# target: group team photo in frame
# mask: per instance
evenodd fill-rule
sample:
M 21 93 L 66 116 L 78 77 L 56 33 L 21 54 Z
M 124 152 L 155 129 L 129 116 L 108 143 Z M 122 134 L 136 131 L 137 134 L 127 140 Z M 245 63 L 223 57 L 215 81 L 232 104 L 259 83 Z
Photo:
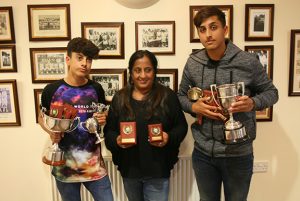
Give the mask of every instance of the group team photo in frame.
M 17 66 L 16 53 L 16 49 L 15 45 L 0 45 L 0 73 L 3 72 L 17 72 Z
M 262 66 L 268 75 L 268 76 L 272 81 L 273 79 L 273 62 L 274 46 L 272 45 L 266 45 L 262 46 L 245 46 L 245 51 L 255 54 L 255 55 L 262 65 Z M 256 117 L 257 121 L 272 121 L 273 110 L 273 106 L 272 106 L 260 111 L 256 111 Z
M 82 22 L 81 25 L 81 33 L 83 38 L 86 38 L 92 41 L 100 50 L 99 54 L 99 58 L 106 59 L 124 59 L 124 23 L 122 22 Z
M 29 34 L 29 41 L 57 41 L 70 40 L 71 38 L 70 10 L 70 4 L 45 4 L 43 5 L 27 5 L 28 18 Z
M 0 80 L 0 126 L 20 126 L 21 124 L 20 118 L 19 105 L 17 89 L 17 84 L 15 79 L 10 79 L 6 80 Z
M 165 86 L 169 87 L 171 89 L 175 92 L 179 91 L 178 90 L 178 69 L 163 69 L 159 68 L 156 75 L 158 82 L 164 85 Z
M 48 83 L 64 78 L 67 74 L 67 67 L 66 60 L 67 52 L 67 48 L 63 47 L 53 47 L 49 48 L 30 48 L 31 71 L 32 75 L 32 82 L 35 83 Z
M 105 94 L 105 98 L 108 103 L 110 103 L 115 93 L 124 87 L 127 83 L 127 70 L 125 69 L 91 69 L 90 75 L 90 79 L 95 81 L 101 84 L 103 89 L 104 89 Z
M 226 36 L 226 38 L 231 39 L 229 40 L 233 41 L 233 5 L 213 5 L 215 6 L 221 10 L 223 12 L 224 12 L 226 19 L 226 24 L 228 27 L 228 32 Z M 194 24 L 194 18 L 197 13 L 201 8 L 205 7 L 205 5 L 200 5 L 202 6 L 190 6 L 190 42 L 193 43 L 200 43 L 200 40 L 198 34 L 197 29 Z
M 274 4 L 246 4 L 245 8 L 245 12 L 246 16 L 245 19 L 245 41 L 271 41 L 273 40 L 274 18 Z
M 13 12 L 12 7 L 0 7 L 0 44 L 15 43 L 15 34 L 14 27 Z
M 158 55 L 163 55 L 161 54 L 168 55 L 175 54 L 175 21 L 136 21 L 135 24 L 136 49 L 137 50 L 146 50 L 146 49 Z
M 291 30 L 290 49 L 290 60 L 289 79 L 289 85 L 288 96 L 300 96 L 300 29 L 294 29 L 292 30 Z

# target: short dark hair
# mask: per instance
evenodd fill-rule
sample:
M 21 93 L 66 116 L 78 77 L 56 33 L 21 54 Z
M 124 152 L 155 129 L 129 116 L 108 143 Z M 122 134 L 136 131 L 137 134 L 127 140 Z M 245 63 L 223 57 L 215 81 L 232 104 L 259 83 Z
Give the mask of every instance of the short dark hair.
M 99 51 L 100 51 L 98 47 L 89 40 L 85 38 L 77 37 L 69 41 L 68 45 L 67 46 L 67 52 L 69 57 L 71 57 L 72 53 L 72 52 L 81 53 L 85 55 L 87 57 L 91 59 L 97 59 L 98 57 Z
M 218 19 L 222 24 L 224 28 L 226 25 L 226 20 L 225 15 L 221 10 L 214 6 L 206 6 L 204 7 L 198 11 L 194 18 L 194 25 L 198 28 L 199 28 L 204 20 L 208 18 L 213 16 L 217 16 Z
M 132 79 L 131 80 L 131 75 L 133 67 L 136 61 L 137 60 L 143 58 L 145 56 L 149 59 L 153 67 L 154 71 L 154 74 L 156 78 L 158 63 L 156 56 L 151 52 L 147 50 L 139 50 L 135 52 L 131 55 L 129 62 L 129 66 L 128 66 L 130 78 L 129 76 L 129 83 L 131 83 Z

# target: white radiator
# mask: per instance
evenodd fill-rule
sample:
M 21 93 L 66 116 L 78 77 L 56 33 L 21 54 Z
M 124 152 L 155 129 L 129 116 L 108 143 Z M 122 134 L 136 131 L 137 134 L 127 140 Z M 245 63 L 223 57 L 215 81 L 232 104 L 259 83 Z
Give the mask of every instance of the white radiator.
M 199 201 L 199 195 L 192 167 L 191 157 L 180 156 L 178 163 L 174 167 L 171 173 L 170 180 L 170 184 L 169 201 Z M 116 167 L 113 163 L 111 158 L 108 156 L 105 160 L 106 165 L 112 185 L 113 195 L 115 201 L 128 201 L 124 190 L 121 176 Z M 55 183 L 55 179 L 52 177 L 52 191 L 53 201 L 61 201 L 61 199 Z M 94 201 L 92 197 L 88 191 L 82 186 L 81 191 L 81 197 L 82 201 Z

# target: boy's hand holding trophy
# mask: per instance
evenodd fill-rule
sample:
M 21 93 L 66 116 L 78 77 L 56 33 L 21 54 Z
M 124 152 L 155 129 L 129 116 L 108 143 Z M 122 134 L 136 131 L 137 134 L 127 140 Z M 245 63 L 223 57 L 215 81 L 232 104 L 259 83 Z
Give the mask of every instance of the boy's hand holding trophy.
M 43 119 L 43 123 L 46 129 L 51 132 L 56 133 L 60 133 L 71 132 L 75 130 L 78 126 L 80 121 L 78 116 L 77 118 L 77 110 L 72 106 L 68 104 L 60 105 L 54 105 L 52 104 L 49 111 L 46 110 L 46 108 L 42 108 L 41 113 L 41 115 Z M 48 147 L 45 152 L 43 157 L 42 160 L 45 164 L 53 166 L 57 166 L 65 164 L 64 153 L 60 148 L 59 149 L 58 143 L 53 143 L 52 146 Z

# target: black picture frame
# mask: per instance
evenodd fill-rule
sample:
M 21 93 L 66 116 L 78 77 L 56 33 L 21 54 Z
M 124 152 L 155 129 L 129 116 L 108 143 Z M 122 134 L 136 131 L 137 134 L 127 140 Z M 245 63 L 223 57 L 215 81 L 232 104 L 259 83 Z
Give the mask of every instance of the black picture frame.
M 82 22 L 81 25 L 81 33 L 82 37 L 91 40 L 94 44 L 98 46 L 100 50 L 99 54 L 99 58 L 104 59 L 124 59 L 124 43 L 125 45 L 124 36 L 124 23 L 122 22 Z
M 50 48 L 30 48 L 31 71 L 32 77 L 32 83 L 50 83 L 63 78 L 66 77 L 68 70 L 67 63 L 66 65 L 67 48 L 63 47 L 52 47 Z
M 290 54 L 289 75 L 289 79 L 288 96 L 300 96 L 300 29 L 293 29 L 291 30 L 290 41 Z
M 40 5 L 27 5 L 28 17 L 29 37 L 29 41 L 63 41 L 71 39 L 71 27 L 70 8 L 70 4 L 44 4 Z
M 95 81 L 101 84 L 105 92 L 105 98 L 108 104 L 112 101 L 112 98 L 117 91 L 126 86 L 127 82 L 127 69 L 123 69 L 119 68 L 117 69 L 111 68 L 107 68 L 109 69 L 91 69 L 90 76 L 89 74 L 90 79 Z
M 136 49 L 137 50 L 142 50 L 146 49 L 157 55 L 171 55 L 175 54 L 175 21 L 136 21 L 135 24 Z
M 6 73 L 13 72 L 17 72 L 17 66 L 16 51 L 16 47 L 13 43 L 12 45 L 0 45 L 0 73 Z
M 201 43 L 197 32 L 197 29 L 194 24 L 194 18 L 198 11 L 202 9 L 204 7 L 209 5 L 192 5 L 194 6 L 190 6 L 190 42 L 193 43 Z M 233 41 L 233 5 L 213 5 L 215 6 L 224 12 L 226 17 L 226 24 L 228 27 L 228 32 L 226 38 L 231 39 L 229 40 Z M 212 6 L 211 4 L 210 6 Z
M 269 78 L 273 80 L 273 64 L 274 46 L 272 45 L 256 45 L 252 46 L 245 46 L 245 51 L 255 54 L 256 56 L 259 60 L 268 75 Z M 256 111 L 256 119 L 258 122 L 263 121 L 272 121 L 273 117 L 273 106 L 272 106 L 260 111 Z
M 245 41 L 271 41 L 273 40 L 274 20 L 274 14 L 275 10 L 274 4 L 246 4 L 245 7 Z
M 0 44 L 6 44 L 15 43 L 15 35 L 14 22 L 13 13 L 13 9 L 10 5 L 10 7 L 0 7 Z
M 175 92 L 179 91 L 178 90 L 178 70 L 177 68 L 167 69 L 163 69 L 159 68 L 156 75 L 157 78 L 160 83 L 170 88 Z
M 0 127 L 15 126 L 21 126 L 20 112 L 19 107 L 18 95 L 17 90 L 17 81 L 14 79 L 8 79 L 6 80 L 0 80 L 1 103 L 0 106 Z
M 33 89 L 34 95 L 35 111 L 35 118 L 37 124 L 38 122 L 38 118 L 40 111 L 41 100 L 41 96 L 43 89 L 39 88 L 40 89 Z

